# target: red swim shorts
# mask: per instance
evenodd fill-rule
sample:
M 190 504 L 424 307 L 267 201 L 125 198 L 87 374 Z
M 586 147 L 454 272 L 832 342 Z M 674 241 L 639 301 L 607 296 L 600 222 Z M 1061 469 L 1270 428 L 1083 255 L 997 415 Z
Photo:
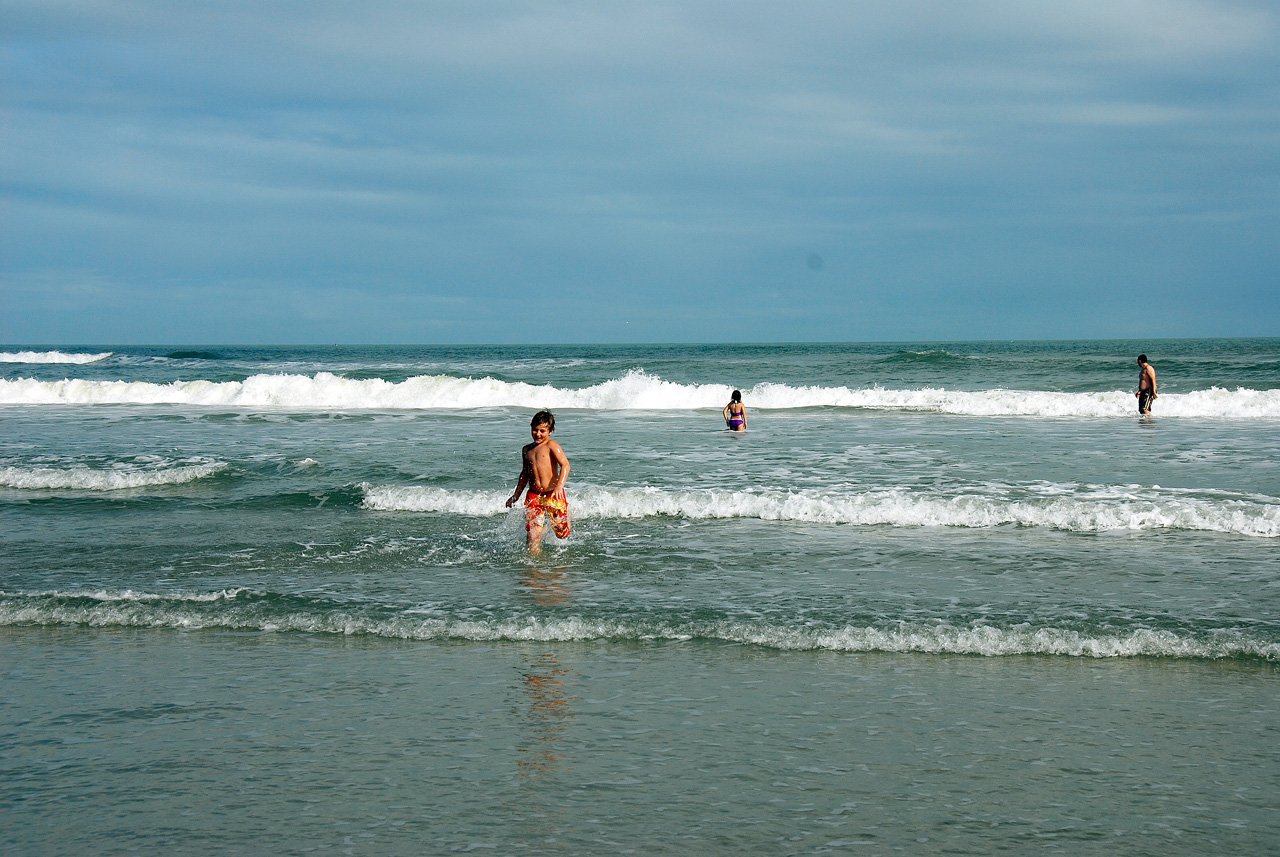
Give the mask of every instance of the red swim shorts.
M 552 518 L 553 532 L 557 538 L 563 539 L 569 536 L 571 529 L 568 503 L 563 489 L 551 494 L 538 494 L 532 490 L 528 491 L 525 499 L 526 515 L 526 530 L 532 529 L 535 523 L 541 524 L 544 515 L 549 514 Z

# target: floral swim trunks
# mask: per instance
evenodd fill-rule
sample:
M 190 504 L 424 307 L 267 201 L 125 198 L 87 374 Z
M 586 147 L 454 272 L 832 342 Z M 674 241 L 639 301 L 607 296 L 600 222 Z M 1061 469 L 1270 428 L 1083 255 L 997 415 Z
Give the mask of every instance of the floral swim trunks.
M 525 497 L 526 514 L 526 530 L 531 530 L 535 523 L 540 525 L 545 514 L 551 515 L 554 535 L 558 538 L 563 539 L 569 537 L 571 529 L 568 502 L 563 489 L 551 494 L 540 494 L 530 489 Z

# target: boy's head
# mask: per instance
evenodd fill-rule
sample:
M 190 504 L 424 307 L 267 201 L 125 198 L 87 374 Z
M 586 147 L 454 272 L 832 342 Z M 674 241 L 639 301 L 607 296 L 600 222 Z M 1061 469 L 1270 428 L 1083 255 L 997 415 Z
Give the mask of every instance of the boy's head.
M 531 430 L 541 425 L 545 424 L 548 428 L 548 432 L 553 432 L 555 428 L 555 421 L 554 416 L 549 410 L 543 410 L 538 412 L 532 417 L 530 425 Z

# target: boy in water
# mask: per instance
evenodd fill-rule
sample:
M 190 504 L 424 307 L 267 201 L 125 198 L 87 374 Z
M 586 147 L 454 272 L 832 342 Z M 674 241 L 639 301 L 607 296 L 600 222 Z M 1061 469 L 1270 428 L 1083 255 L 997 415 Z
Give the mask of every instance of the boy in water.
M 533 441 L 522 449 L 522 469 L 516 489 L 505 505 L 509 508 L 513 506 L 523 489 L 528 485 L 528 492 L 525 498 L 527 542 L 530 555 L 540 554 L 545 514 L 551 514 L 555 537 L 563 539 L 570 535 L 570 518 L 564 486 L 571 467 L 560 445 L 550 438 L 555 426 L 554 416 L 544 409 L 533 416 L 530 429 Z

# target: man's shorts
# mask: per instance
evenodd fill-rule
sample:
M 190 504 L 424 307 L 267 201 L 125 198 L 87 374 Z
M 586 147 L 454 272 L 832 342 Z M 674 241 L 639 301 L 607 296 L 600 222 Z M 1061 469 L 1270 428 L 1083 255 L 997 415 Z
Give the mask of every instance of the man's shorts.
M 1151 390 L 1143 390 L 1139 392 L 1138 401 L 1138 412 L 1141 414 L 1145 413 L 1149 410 L 1153 397 Z
M 545 514 L 551 515 L 554 535 L 562 539 L 569 537 L 571 528 L 568 503 L 563 488 L 553 494 L 538 494 L 532 490 L 528 491 L 525 499 L 526 515 L 526 529 L 531 530 L 535 523 L 540 525 Z

